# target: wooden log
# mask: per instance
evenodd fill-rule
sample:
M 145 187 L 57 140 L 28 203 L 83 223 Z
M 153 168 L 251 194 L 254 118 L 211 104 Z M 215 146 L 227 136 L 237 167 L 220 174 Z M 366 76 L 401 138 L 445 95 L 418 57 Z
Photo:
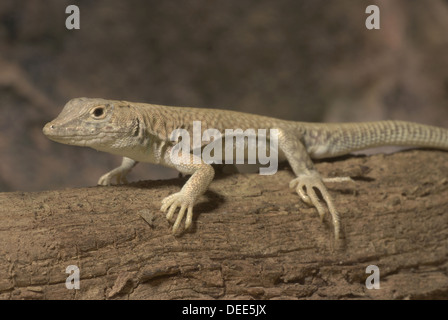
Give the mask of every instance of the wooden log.
M 192 230 L 176 237 L 171 234 L 171 226 L 159 210 L 161 199 L 179 190 L 186 179 L 136 182 L 125 186 L 94 187 L 38 192 L 0 193 L 0 299 L 321 299 L 448 299 L 448 153 L 439 151 L 413 150 L 390 155 L 359 156 L 318 163 L 316 168 L 325 176 L 353 176 L 354 182 L 328 185 L 342 219 L 342 240 L 335 241 L 332 227 L 327 215 L 321 224 L 316 210 L 305 205 L 288 186 L 292 173 L 288 167 L 271 176 L 249 174 L 219 175 L 196 207 Z M 380 273 L 380 289 L 366 289 L 366 268 L 370 265 L 378 266 Z M 80 290 L 66 288 L 66 267 L 76 265 L 80 271 Z

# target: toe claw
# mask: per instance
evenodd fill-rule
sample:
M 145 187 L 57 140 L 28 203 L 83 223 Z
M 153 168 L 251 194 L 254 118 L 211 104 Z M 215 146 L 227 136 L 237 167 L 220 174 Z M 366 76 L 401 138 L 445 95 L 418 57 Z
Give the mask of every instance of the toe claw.
M 186 208 L 186 206 L 183 206 L 181 207 L 175 222 L 173 228 L 173 233 L 175 233 L 179 227 L 180 224 L 183 218 Z
M 173 217 L 174 213 L 177 208 L 177 205 L 171 205 L 171 206 L 167 214 L 166 215 L 166 219 L 171 222 L 173 221 Z
M 191 227 L 193 214 L 193 208 L 194 207 L 190 206 L 189 205 L 187 215 L 185 223 L 185 230 L 189 229 Z

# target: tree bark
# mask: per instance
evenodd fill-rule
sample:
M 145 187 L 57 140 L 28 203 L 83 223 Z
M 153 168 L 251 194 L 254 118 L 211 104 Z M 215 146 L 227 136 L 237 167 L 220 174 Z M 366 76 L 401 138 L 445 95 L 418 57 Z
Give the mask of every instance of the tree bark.
M 0 194 L 0 299 L 325 299 L 448 299 L 448 164 L 446 152 L 427 150 L 411 150 L 390 155 L 356 156 L 315 164 L 323 176 L 351 176 L 355 182 L 327 184 L 341 215 L 342 239 L 336 242 L 328 214 L 321 224 L 316 210 L 302 203 L 287 184 L 293 177 L 289 167 L 272 176 L 253 174 L 218 175 L 194 211 L 193 229 L 179 236 L 171 235 L 171 226 L 159 210 L 161 201 L 166 196 L 179 190 L 186 178 L 161 181 L 142 181 L 123 186 L 94 187 L 30 193 L 16 192 Z M 80 290 L 66 288 L 66 267 L 76 265 L 80 271 Z M 370 264 L 379 267 L 380 289 L 366 289 L 366 279 L 371 275 L 365 271 Z

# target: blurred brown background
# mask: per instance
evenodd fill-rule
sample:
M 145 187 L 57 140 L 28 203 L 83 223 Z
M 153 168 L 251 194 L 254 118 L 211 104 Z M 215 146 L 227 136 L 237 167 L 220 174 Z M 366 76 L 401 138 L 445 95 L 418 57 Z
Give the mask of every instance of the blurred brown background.
M 79 186 L 95 185 L 99 176 L 119 164 L 121 159 L 89 149 L 66 146 L 49 141 L 40 133 L 43 125 L 54 118 L 70 98 L 85 96 L 174 105 L 232 109 L 301 121 L 357 121 L 387 119 L 402 119 L 448 127 L 448 0 L 421 1 L 389 0 L 378 1 L 326 0 L 219 0 L 176 1 L 120 0 L 73 1 L 53 0 L 0 0 L 0 191 L 39 190 Z M 175 172 L 140 163 L 129 180 L 174 177 Z M 71 4 L 79 5 L 81 15 L 81 30 L 65 29 L 65 7 Z M 377 4 L 381 11 L 381 30 L 366 30 L 366 6 Z

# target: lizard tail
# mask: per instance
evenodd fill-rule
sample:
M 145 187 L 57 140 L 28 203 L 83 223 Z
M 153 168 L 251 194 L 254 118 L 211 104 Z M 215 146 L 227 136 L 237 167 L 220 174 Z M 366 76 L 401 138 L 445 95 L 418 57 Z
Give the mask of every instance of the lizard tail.
M 306 135 L 305 140 L 309 139 L 311 143 L 304 142 L 310 146 L 320 146 L 316 148 L 310 147 L 309 153 L 315 158 L 333 157 L 346 154 L 353 151 L 382 146 L 406 146 L 425 147 L 448 150 L 448 129 L 415 123 L 402 121 L 392 121 L 383 121 L 356 123 L 335 124 L 325 127 L 315 126 L 309 129 L 312 132 L 320 132 L 317 134 Z M 316 139 L 320 140 L 316 144 Z

